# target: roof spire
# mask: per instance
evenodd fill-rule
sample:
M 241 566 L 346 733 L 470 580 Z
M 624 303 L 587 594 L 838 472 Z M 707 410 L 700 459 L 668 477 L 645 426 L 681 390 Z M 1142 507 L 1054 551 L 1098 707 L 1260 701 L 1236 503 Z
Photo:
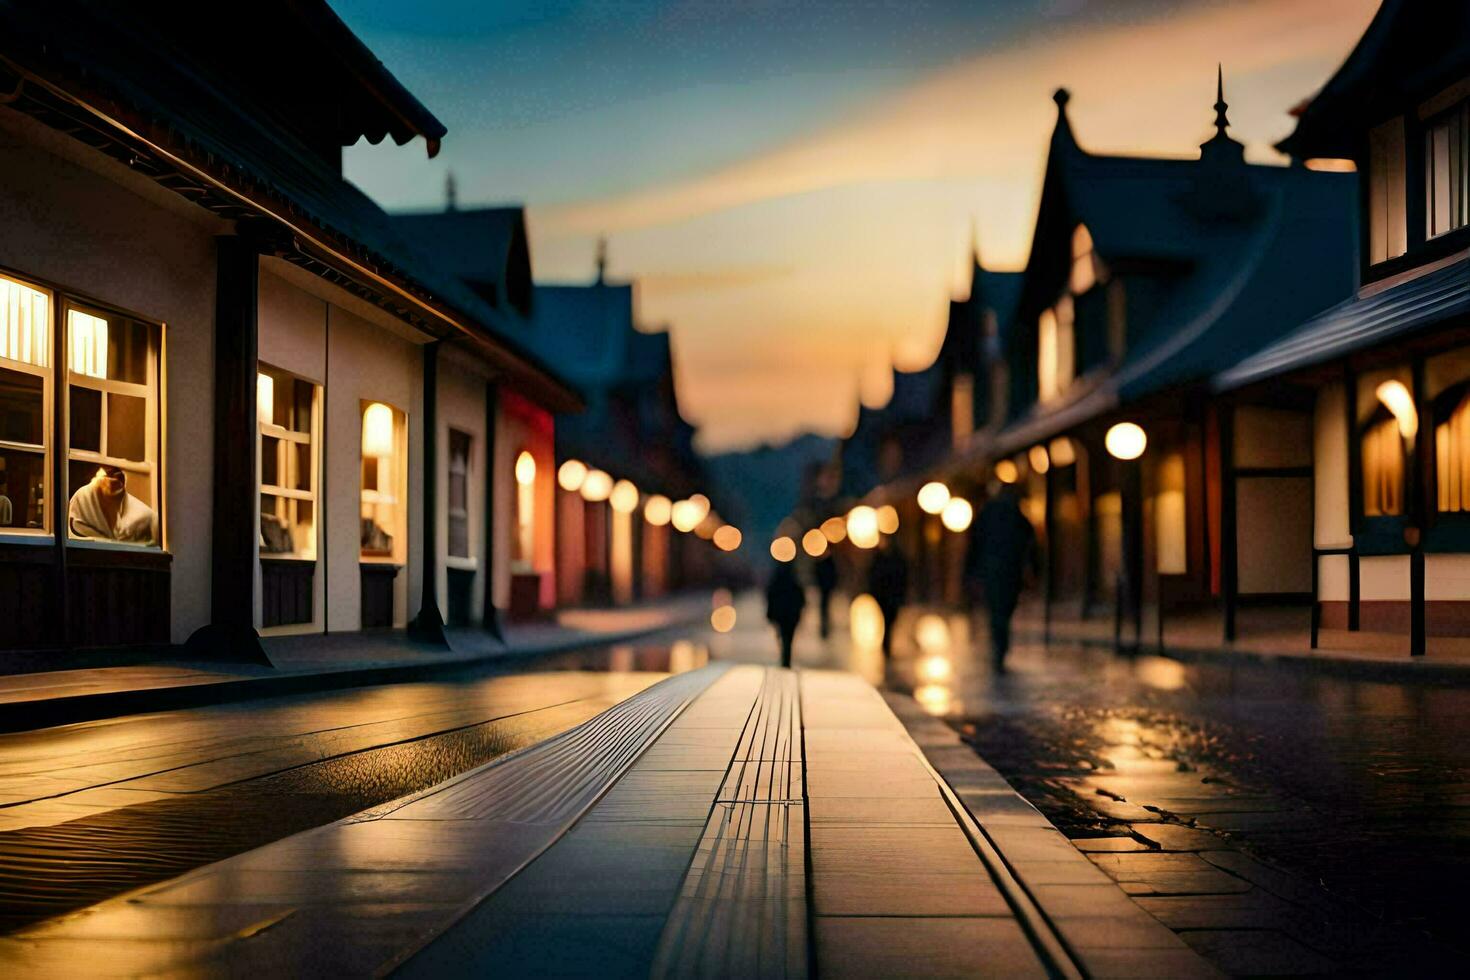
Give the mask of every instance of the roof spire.
M 445 184 L 445 212 L 455 212 L 457 209 L 457 184 L 455 176 L 452 170 L 449 170 L 446 175 Z
M 1217 62 L 1217 100 L 1213 107 L 1216 112 L 1215 126 L 1219 137 L 1224 137 L 1229 124 L 1227 116 L 1228 105 L 1225 101 L 1223 90 L 1223 65 Z
M 606 285 L 605 275 L 607 262 L 607 239 L 605 235 L 599 237 L 596 248 L 596 277 L 595 284 L 600 285 Z
M 1057 107 L 1058 114 L 1056 126 L 1053 133 L 1052 141 L 1054 146 L 1060 141 L 1064 141 L 1067 145 L 1075 145 L 1075 139 L 1073 135 L 1067 113 L 1067 109 L 1070 99 L 1070 92 L 1065 88 L 1058 88 L 1053 95 L 1053 100 Z

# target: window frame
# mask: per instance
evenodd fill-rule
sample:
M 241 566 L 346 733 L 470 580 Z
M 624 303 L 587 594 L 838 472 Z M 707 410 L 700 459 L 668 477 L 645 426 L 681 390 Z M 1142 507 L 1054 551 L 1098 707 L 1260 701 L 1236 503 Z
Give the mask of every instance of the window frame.
M 257 534 L 263 512 L 259 498 L 269 495 L 282 500 L 311 502 L 313 514 L 309 554 L 298 550 L 286 553 L 257 550 L 259 558 L 264 561 L 305 561 L 315 563 L 320 555 L 323 512 L 320 496 L 322 467 L 321 420 L 324 397 L 324 386 L 312 380 L 263 361 L 257 361 L 257 374 L 271 373 L 273 384 L 282 380 L 297 381 L 310 385 L 312 390 L 309 431 L 304 433 L 287 428 L 273 421 L 269 424 L 262 421 L 257 410 L 256 438 L 257 494 Z M 310 448 L 310 490 L 304 491 L 278 484 L 266 484 L 264 480 L 265 441 L 267 437 L 276 439 L 283 445 L 307 444 Z
M 43 282 L 12 273 L 0 267 L 0 277 L 9 282 L 42 294 L 46 297 L 45 354 L 48 364 L 41 366 L 0 355 L 0 367 L 42 379 L 42 443 L 38 445 L 0 438 L 0 450 L 40 455 L 42 462 L 42 528 L 8 526 L 0 528 L 0 539 L 13 537 L 26 539 L 24 543 L 54 541 L 55 527 L 55 469 L 54 460 L 57 411 L 56 396 L 55 360 L 58 348 L 57 337 L 57 291 Z
M 1424 239 L 1427 244 L 1470 227 L 1470 99 L 1462 99 L 1425 117 L 1421 122 L 1422 140 L 1424 195 Z M 1461 137 L 1457 146 L 1452 141 L 1447 149 L 1447 162 L 1450 172 L 1447 177 L 1447 186 L 1450 196 L 1450 209 L 1464 216 L 1464 220 L 1455 225 L 1456 216 L 1453 212 L 1448 216 L 1449 226 L 1437 231 L 1434 226 L 1436 205 L 1435 168 L 1436 155 L 1433 143 L 1436 129 L 1447 124 L 1453 137 L 1456 122 Z M 1455 163 L 1459 164 L 1460 183 L 1458 188 L 1454 185 Z
M 453 426 L 447 426 L 447 438 L 445 498 L 446 531 L 445 550 L 446 558 L 460 567 L 470 567 L 477 560 L 471 515 L 470 496 L 470 477 L 473 471 L 475 439 L 474 434 Z M 457 513 L 453 503 L 453 483 L 456 478 L 455 467 L 455 444 L 457 438 L 464 440 L 464 470 L 460 476 L 464 482 L 464 506 L 461 513 Z M 453 547 L 453 522 L 457 516 L 463 516 L 465 531 L 465 554 L 455 554 Z

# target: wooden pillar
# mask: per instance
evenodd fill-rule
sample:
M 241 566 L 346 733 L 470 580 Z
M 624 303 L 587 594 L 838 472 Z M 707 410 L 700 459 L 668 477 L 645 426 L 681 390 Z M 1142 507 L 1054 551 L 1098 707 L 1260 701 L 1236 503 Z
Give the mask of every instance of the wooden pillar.
M 1123 511 L 1122 518 L 1123 528 L 1125 577 L 1127 581 L 1128 610 L 1133 626 L 1131 649 L 1136 650 L 1141 642 L 1143 613 L 1144 561 L 1144 537 L 1143 516 L 1144 508 L 1142 471 L 1143 463 L 1141 458 L 1124 462 Z
M 1093 484 L 1094 472 L 1091 463 L 1095 457 L 1091 446 L 1084 448 L 1079 438 L 1077 442 L 1077 494 L 1082 513 L 1085 541 L 1085 555 L 1083 571 L 1083 587 L 1081 615 L 1084 620 L 1089 619 L 1096 604 L 1100 558 L 1100 548 Z
M 257 472 L 258 281 L 259 251 L 250 242 L 238 236 L 218 236 L 214 362 L 214 419 L 211 582 L 211 623 L 189 638 L 191 653 L 204 658 L 269 663 L 254 626 L 256 548 L 259 532 L 257 513 L 259 488 Z
M 1043 532 L 1046 536 L 1043 604 L 1043 638 L 1045 643 L 1050 643 L 1052 618 L 1056 592 L 1057 524 L 1055 513 L 1056 488 L 1055 483 L 1056 466 L 1049 465 L 1044 476 L 1044 509 Z
M 1344 361 L 1343 372 L 1345 415 L 1344 419 L 1348 464 L 1349 525 L 1354 546 L 1348 557 L 1349 574 L 1348 630 L 1359 631 L 1361 598 L 1359 553 L 1356 544 L 1361 528 L 1361 516 L 1363 512 L 1363 484 L 1361 446 L 1357 437 L 1357 377 L 1350 364 Z
M 1423 542 L 1435 488 L 1432 484 L 1433 417 L 1428 403 L 1424 356 L 1415 356 L 1412 367 L 1412 392 L 1419 424 L 1412 444 L 1407 474 L 1410 484 L 1406 498 L 1409 508 L 1409 525 L 1405 531 L 1406 541 L 1410 548 L 1410 589 L 1411 613 L 1410 656 L 1424 656 L 1426 648 L 1425 556 Z
M 1233 643 L 1237 635 L 1237 613 L 1239 576 L 1237 486 L 1235 459 L 1235 409 L 1233 404 L 1222 404 L 1219 409 L 1219 438 L 1221 494 L 1220 534 L 1221 588 L 1223 606 L 1223 638 L 1226 643 Z
M 409 625 L 409 633 L 417 639 L 442 644 L 446 643 L 443 620 L 437 597 L 438 545 L 438 470 L 437 379 L 438 355 L 441 341 L 435 340 L 423 345 L 422 467 L 422 514 L 421 601 L 419 611 Z
M 496 478 L 497 429 L 499 414 L 499 388 L 494 382 L 486 382 L 485 393 L 484 484 L 483 549 L 484 559 L 482 628 L 503 643 L 503 635 L 495 602 L 496 536 L 495 490 Z

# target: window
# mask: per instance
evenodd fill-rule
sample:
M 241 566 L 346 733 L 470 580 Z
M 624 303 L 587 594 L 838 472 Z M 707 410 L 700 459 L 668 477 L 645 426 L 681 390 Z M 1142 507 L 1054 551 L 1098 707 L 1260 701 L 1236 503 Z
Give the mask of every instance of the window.
M 360 532 L 360 555 L 363 560 L 401 562 L 405 559 L 406 497 L 406 417 L 403 412 L 382 402 L 362 402 L 362 458 Z
M 68 530 L 72 538 L 113 541 L 144 546 L 160 545 L 158 452 L 159 444 L 158 390 L 160 329 L 154 325 L 75 304 L 66 305 L 66 326 L 68 342 L 67 415 Z
M 468 482 L 472 436 L 451 428 L 449 433 L 448 506 L 448 553 L 450 557 L 471 558 L 469 523 Z
M 1156 566 L 1159 574 L 1186 574 L 1188 565 L 1185 462 L 1181 453 L 1171 451 L 1161 459 L 1157 473 L 1158 488 L 1154 501 L 1156 532 Z
M 1053 308 L 1043 311 L 1039 320 L 1038 359 L 1038 381 L 1040 398 L 1044 401 L 1054 399 L 1064 393 L 1074 379 L 1075 369 L 1075 317 L 1073 301 L 1071 295 L 1064 295 Z
M 42 532 L 48 530 L 47 499 L 52 375 L 50 369 L 51 325 L 51 299 L 48 293 L 14 279 L 0 276 L 0 529 Z
M 1362 469 L 1364 485 L 1364 515 L 1369 516 L 1392 516 L 1402 514 L 1405 465 L 1405 453 L 1397 422 L 1385 411 L 1378 414 L 1365 430 L 1362 437 Z
M 1470 512 L 1470 383 L 1461 383 L 1439 397 L 1435 403 L 1435 459 L 1437 498 L 1437 510 L 1442 513 Z
M 1406 253 L 1406 229 L 1405 144 L 1403 118 L 1399 117 L 1373 128 L 1369 133 L 1369 209 L 1370 263 L 1378 263 Z
M 264 556 L 316 559 L 318 386 L 274 368 L 261 364 L 257 382 L 260 476 L 260 554 Z
M 1426 124 L 1425 144 L 1426 236 L 1431 238 L 1465 226 L 1470 220 L 1470 205 L 1467 201 L 1467 193 L 1470 189 L 1470 159 L 1470 102 L 1464 102 L 1433 118 Z
M 1079 295 L 1089 290 L 1101 277 L 1094 249 L 1094 244 L 1089 231 L 1085 225 L 1079 224 L 1074 231 L 1072 247 L 1072 265 L 1070 277 L 1070 290 L 1073 295 Z
M 535 522 L 535 481 L 537 469 L 535 459 L 529 451 L 522 450 L 517 456 L 514 468 L 514 475 L 517 485 L 516 508 L 516 533 L 513 563 L 518 569 L 529 570 L 534 566 Z

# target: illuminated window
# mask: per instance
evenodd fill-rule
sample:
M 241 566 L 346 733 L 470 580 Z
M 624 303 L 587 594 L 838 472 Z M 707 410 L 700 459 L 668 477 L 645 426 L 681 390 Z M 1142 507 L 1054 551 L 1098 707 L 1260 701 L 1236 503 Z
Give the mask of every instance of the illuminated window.
M 1428 122 L 1425 133 L 1426 235 L 1431 238 L 1470 224 L 1470 159 L 1470 102 L 1463 102 Z
M 1435 461 L 1438 511 L 1444 513 L 1470 512 L 1470 383 L 1462 383 L 1436 400 L 1435 419 L 1444 419 L 1435 425 Z
M 161 329 L 155 325 L 71 303 L 66 308 L 68 359 L 67 418 L 68 526 L 71 537 L 150 546 L 160 545 L 159 403 L 158 396 Z
M 1368 516 L 1390 516 L 1403 514 L 1405 462 L 1405 446 L 1399 423 L 1386 408 L 1379 408 L 1364 428 L 1361 439 L 1364 514 Z
M 1399 117 L 1373 128 L 1369 133 L 1369 204 L 1370 262 L 1377 263 L 1403 254 L 1406 250 L 1406 224 L 1405 145 L 1403 119 Z
M 471 558 L 469 524 L 468 487 L 472 438 L 469 434 L 450 428 L 449 434 L 448 497 L 448 553 L 450 557 Z
M 48 407 L 51 403 L 52 373 L 50 369 L 51 321 L 51 295 L 17 280 L 0 275 L 0 529 L 42 532 L 48 529 L 46 494 L 48 484 L 50 431 Z
M 536 461 L 530 452 L 523 450 L 517 455 L 514 467 L 514 477 L 517 485 L 515 522 L 516 532 L 513 563 L 519 570 L 530 570 L 534 564 L 535 498 Z
M 1080 295 L 1090 289 L 1101 277 L 1092 237 L 1086 226 L 1079 224 L 1074 231 L 1072 246 L 1072 262 L 1070 278 L 1070 292 L 1074 295 Z
M 257 377 L 257 403 L 260 463 L 260 553 L 264 556 L 316 559 L 318 407 L 320 387 L 262 364 Z
M 1176 452 L 1165 455 L 1160 462 L 1157 474 L 1158 489 L 1154 501 L 1156 533 L 1156 548 L 1157 570 L 1160 574 L 1185 574 L 1187 570 L 1187 533 L 1185 464 L 1182 454 Z
M 1073 381 L 1075 373 L 1075 319 L 1073 299 L 1068 295 L 1062 297 L 1053 308 L 1043 311 L 1038 324 L 1038 389 L 1041 400 L 1051 400 L 1063 394 Z
M 362 452 L 360 530 L 360 555 L 363 560 L 404 562 L 406 555 L 405 545 L 407 474 L 406 416 L 402 411 L 382 402 L 362 402 L 361 407 Z

